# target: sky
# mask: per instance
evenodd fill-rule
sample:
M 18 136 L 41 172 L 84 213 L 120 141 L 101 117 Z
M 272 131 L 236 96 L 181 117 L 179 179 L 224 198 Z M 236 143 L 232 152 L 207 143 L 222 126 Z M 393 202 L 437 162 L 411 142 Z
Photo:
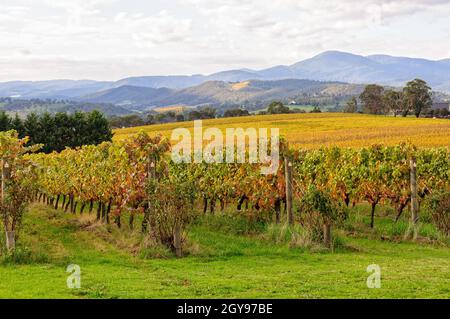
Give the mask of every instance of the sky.
M 336 50 L 365 55 L 378 54 L 427 58 L 436 60 L 450 57 L 450 0 L 86 0 L 0 0 L 0 81 L 25 80 L 69 79 L 115 80 L 130 76 L 190 74 L 208 74 L 224 70 L 244 68 L 259 69 L 282 64 L 289 65 L 328 50 Z

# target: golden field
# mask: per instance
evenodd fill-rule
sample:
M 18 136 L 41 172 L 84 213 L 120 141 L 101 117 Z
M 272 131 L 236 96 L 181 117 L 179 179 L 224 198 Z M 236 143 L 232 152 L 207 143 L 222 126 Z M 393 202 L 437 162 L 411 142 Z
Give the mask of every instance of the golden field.
M 180 113 L 186 110 L 188 107 L 181 105 L 173 105 L 175 106 L 160 107 L 153 109 L 155 112 L 160 113 L 164 113 L 169 112 L 171 111 L 176 113 Z
M 203 121 L 203 129 L 210 127 L 218 127 L 224 132 L 226 128 L 279 128 L 281 133 L 293 146 L 307 148 L 314 148 L 333 145 L 359 148 L 377 143 L 389 145 L 397 144 L 401 142 L 410 142 L 420 147 L 450 146 L 450 120 L 417 118 L 409 117 L 405 118 L 356 114 L 330 113 L 321 113 L 317 114 L 296 114 L 264 115 L 206 120 Z M 183 127 L 193 130 L 193 122 L 181 122 L 177 123 L 162 124 L 114 130 L 114 140 L 121 140 L 142 130 L 152 135 L 159 133 L 170 138 L 173 129 Z

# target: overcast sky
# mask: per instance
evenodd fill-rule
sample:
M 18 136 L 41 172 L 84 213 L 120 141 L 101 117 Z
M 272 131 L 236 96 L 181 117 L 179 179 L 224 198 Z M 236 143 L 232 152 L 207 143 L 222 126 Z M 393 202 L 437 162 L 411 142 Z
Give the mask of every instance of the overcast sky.
M 0 81 L 56 79 L 64 78 L 81 79 L 114 80 L 128 76 L 208 73 L 235 68 L 263 68 L 281 64 L 291 64 L 326 50 L 338 50 L 361 54 L 385 54 L 435 59 L 450 58 L 450 0 L 0 0 Z

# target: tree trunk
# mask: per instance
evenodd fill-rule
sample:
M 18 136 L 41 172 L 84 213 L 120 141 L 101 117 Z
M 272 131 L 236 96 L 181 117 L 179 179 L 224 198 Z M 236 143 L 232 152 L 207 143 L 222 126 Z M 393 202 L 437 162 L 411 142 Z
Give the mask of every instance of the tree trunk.
M 107 208 L 106 204 L 102 202 L 102 206 L 101 215 L 102 222 L 105 222 L 106 220 L 106 214 Z
M 277 199 L 275 202 L 275 208 L 274 206 L 276 218 L 276 224 L 279 224 L 280 223 L 281 207 L 281 200 Z
M 397 223 L 401 216 L 405 207 L 406 207 L 409 201 L 409 200 L 405 202 L 400 202 L 397 206 L 396 208 L 397 214 L 395 219 L 395 223 Z
M 371 205 L 371 222 L 370 226 L 373 230 L 374 226 L 374 221 L 375 213 L 377 202 L 372 202 Z
M 214 198 L 213 197 L 210 201 L 210 213 L 213 214 L 214 214 L 215 209 L 216 199 Z
M 115 217 L 115 223 L 119 229 L 120 227 L 121 229 L 121 216 L 119 215 Z
M 90 200 L 89 213 L 92 213 L 93 209 L 94 202 L 92 199 Z
M 110 197 L 108 204 L 106 214 L 106 219 L 108 225 L 110 222 L 110 214 L 112 202 L 112 200 Z
M 101 217 L 102 206 L 102 202 L 100 201 L 99 200 L 96 214 L 96 219 L 99 221 Z
M 294 221 L 293 213 L 292 208 L 292 163 L 290 159 L 291 158 L 285 157 L 285 168 L 286 190 L 286 204 L 288 221 L 289 225 L 293 225 Z
M 203 214 L 206 214 L 208 203 L 208 201 L 206 197 L 204 197 L 203 200 Z
M 409 238 L 412 232 L 413 239 L 416 240 L 418 235 L 419 229 L 419 207 L 418 203 L 417 180 L 417 175 L 416 171 L 417 169 L 416 158 L 412 157 L 410 160 L 410 177 L 411 199 L 411 217 L 410 224 L 407 231 L 405 235 L 405 239 Z
M 346 193 L 345 194 L 344 200 L 346 207 L 349 207 L 350 199 L 349 195 L 350 194 Z
M 75 196 L 71 195 L 70 204 L 70 209 L 71 213 L 75 213 L 74 208 L 74 197 Z
M 178 222 L 177 221 L 174 227 L 174 246 L 177 258 L 178 257 L 182 257 L 182 247 L 181 240 L 182 232 L 181 227 Z
M 244 201 L 245 200 L 247 199 L 246 195 L 242 195 L 244 196 L 241 196 L 238 202 L 237 209 L 239 212 L 242 208 L 242 205 Z
M 58 194 L 56 199 L 54 208 L 57 210 L 58 208 L 58 204 L 60 199 L 60 195 Z
M 76 201 L 74 201 L 73 208 L 73 212 L 72 213 L 76 214 L 77 206 L 78 206 L 78 202 Z
M 62 209 L 64 209 L 66 201 L 66 195 L 63 195 L 63 200 L 61 206 Z
M 15 231 L 5 231 L 6 235 L 6 247 L 8 252 L 12 252 L 15 248 Z
M 146 233 L 148 228 L 149 220 L 150 217 L 149 206 L 150 205 L 146 204 L 144 210 L 144 215 L 141 226 L 141 231 L 142 233 Z
M 323 226 L 323 232 L 324 242 L 325 246 L 331 248 L 331 224 L 327 223 L 326 222 Z
M 132 231 L 134 228 L 134 213 L 130 213 L 129 222 L 129 227 Z
M 64 209 L 64 210 L 66 213 L 68 209 L 70 204 L 71 204 L 71 195 L 69 195 L 69 197 L 67 201 L 66 205 Z
M 80 214 L 83 214 L 86 204 L 87 203 L 83 201 L 82 204 L 81 208 L 80 209 Z

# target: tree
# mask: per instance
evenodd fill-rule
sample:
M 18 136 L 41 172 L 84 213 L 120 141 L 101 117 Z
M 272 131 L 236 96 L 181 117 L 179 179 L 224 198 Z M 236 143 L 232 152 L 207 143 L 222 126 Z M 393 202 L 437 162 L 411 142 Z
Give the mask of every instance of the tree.
M 113 128 L 130 127 L 138 126 L 142 126 L 146 124 L 146 122 L 141 116 L 137 115 L 126 115 L 128 116 L 118 117 L 113 117 L 109 119 L 110 124 Z M 147 119 L 149 123 L 147 124 L 152 124 L 153 119 L 153 115 L 148 114 Z
M 385 112 L 384 105 L 383 96 L 384 88 L 381 86 L 375 84 L 371 84 L 366 86 L 363 92 L 360 96 L 360 99 L 363 103 L 363 112 L 371 114 L 382 114 Z
M 29 137 L 29 143 L 32 144 L 36 144 L 38 143 L 39 123 L 39 117 L 34 113 L 29 113 L 26 118 L 24 122 L 24 131 L 25 131 L 24 135 Z
M 11 120 L 9 116 L 3 111 L 0 111 L 0 131 L 6 131 L 10 129 L 11 127 Z
M 204 119 L 211 119 L 216 117 L 216 109 L 211 107 L 205 107 L 200 109 L 201 118 Z
M 320 108 L 318 106 L 314 106 L 314 108 L 309 112 L 312 113 L 321 113 L 322 112 Z
M 22 218 L 28 203 L 31 200 L 35 184 L 33 166 L 29 159 L 23 158 L 25 153 L 36 151 L 40 146 L 26 147 L 27 138 L 19 139 L 17 132 L 13 131 L 6 132 L 0 132 L 0 169 L 1 173 L 0 206 L 0 215 L 6 237 L 6 248 L 11 253 L 14 249 L 17 236 L 17 232 L 21 226 Z
M 352 97 L 348 102 L 347 100 L 346 106 L 344 108 L 344 113 L 356 113 L 357 111 L 358 106 L 357 99 L 356 97 Z
M 432 93 L 431 89 L 426 82 L 420 79 L 415 79 L 415 80 L 408 82 L 404 90 L 404 99 L 407 109 L 413 111 L 416 117 L 419 117 L 422 112 L 432 107 Z
M 20 138 L 22 138 L 25 136 L 24 131 L 24 127 L 22 119 L 19 117 L 17 113 L 16 113 L 14 118 L 11 122 L 11 128 L 17 132 L 18 132 Z
M 189 112 L 188 116 L 188 120 L 192 121 L 195 120 L 201 119 L 201 113 L 199 111 L 195 110 L 194 110 L 190 112 Z
M 86 126 L 87 126 L 87 131 L 86 144 L 92 144 L 94 145 L 99 144 L 105 141 L 112 141 L 113 134 L 108 121 L 103 114 L 95 110 L 88 114 Z
M 386 109 L 392 111 L 395 117 L 405 111 L 405 105 L 403 97 L 403 92 L 399 91 L 391 90 L 387 90 L 384 95 L 384 102 Z
M 270 103 L 267 109 L 267 113 L 270 114 L 282 114 L 289 113 L 291 112 L 289 108 L 289 107 L 283 105 L 283 103 L 279 101 L 274 101 Z
M 224 117 L 232 117 L 247 116 L 251 114 L 248 111 L 248 110 L 237 108 L 235 109 L 229 109 L 224 112 Z

